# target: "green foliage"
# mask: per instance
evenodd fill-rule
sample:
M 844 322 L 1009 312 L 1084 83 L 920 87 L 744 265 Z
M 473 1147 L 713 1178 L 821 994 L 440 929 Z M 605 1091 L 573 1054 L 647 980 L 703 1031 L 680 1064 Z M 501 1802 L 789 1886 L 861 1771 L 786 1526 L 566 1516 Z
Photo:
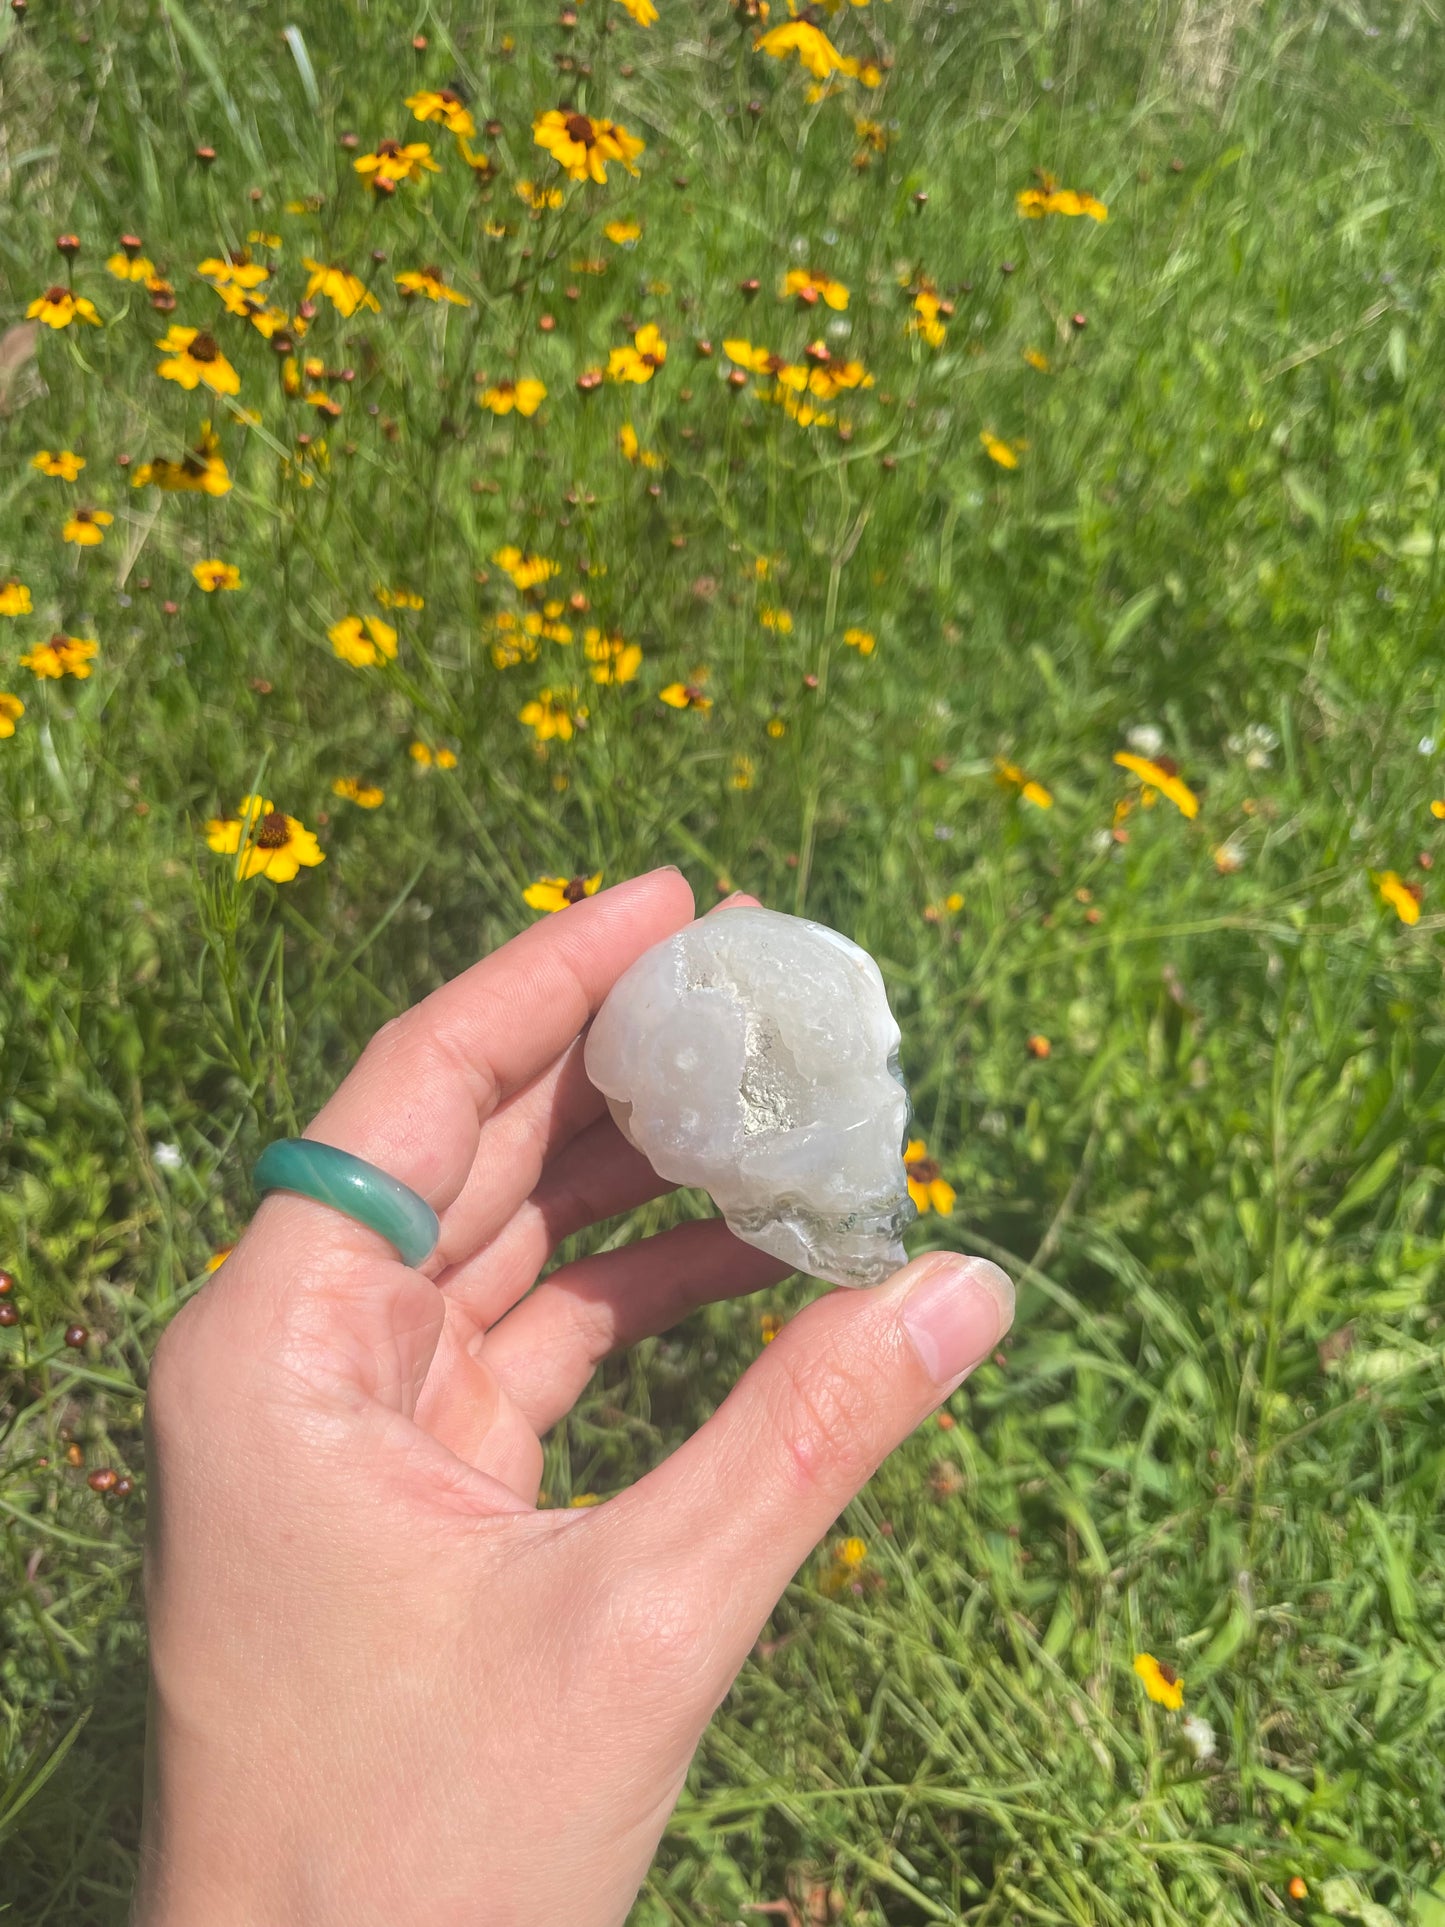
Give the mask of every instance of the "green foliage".
M 146 1359 L 159 1329 L 246 1219 L 248 1164 L 266 1137 L 312 1112 L 374 1027 L 518 927 L 533 880 L 680 863 L 705 903 L 733 885 L 839 925 L 879 955 L 900 1018 L 919 1127 L 959 1197 L 917 1233 L 1006 1261 L 1022 1287 L 1009 1349 L 886 1464 L 845 1524 L 869 1549 L 840 1585 L 828 1552 L 801 1575 L 708 1735 L 636 1920 L 699 1927 L 784 1895 L 850 1922 L 1208 1922 L 1445 1919 L 1445 1572 L 1439 1172 L 1445 1149 L 1445 1043 L 1431 878 L 1441 770 L 1441 50 L 1426 9 L 1152 4 L 1134 10 L 882 0 L 825 17 L 839 48 L 886 71 L 814 99 L 724 0 L 664 0 L 651 30 L 600 0 L 560 24 L 550 6 L 229 8 L 224 21 L 183 0 L 33 4 L 0 28 L 0 329 L 67 273 L 54 235 L 80 236 L 73 280 L 106 318 L 0 346 L 0 574 L 28 585 L 34 611 L 0 619 L 0 686 L 27 706 L 0 752 L 0 1254 L 20 1317 L 0 1338 L 0 1910 L 21 1921 L 121 1922 L 137 1833 L 143 1676 L 138 1587 Z M 551 1500 L 625 1485 L 703 1418 L 759 1347 L 758 1306 L 737 1303 L 610 1363 L 548 1448 Z M 317 831 L 326 861 L 292 881 L 240 880 L 204 832 L 254 792 Z M 534 116 L 565 102 L 644 138 L 639 175 L 571 185 L 530 137 Z M 743 338 L 806 369 L 812 341 L 874 376 L 793 421 L 756 372 L 735 388 L 723 344 Z M 282 355 L 196 275 L 200 260 L 250 247 L 309 372 L 286 395 Z M 155 343 L 171 324 L 212 330 L 241 377 L 235 403 L 157 379 Z M 133 487 L 140 466 L 194 450 L 209 418 L 233 486 L 220 497 Z M 1201 1761 L 1130 1670 L 1146 1648 L 1176 1667 L 1218 1750 Z M 1192 820 L 1110 761 L 1144 725 L 1201 798 Z M 442 170 L 379 198 L 352 165 L 384 138 L 428 140 Z M 403 97 L 451 84 L 468 97 L 491 178 Z M 40 682 L 18 660 L 55 631 L 100 642 L 91 677 Z M 651 321 L 669 354 L 645 384 L 577 384 Z M 1108 222 L 1016 210 L 1038 168 L 1109 203 Z M 353 612 L 396 627 L 396 661 L 349 667 L 327 632 Z M 345 317 L 309 284 L 303 256 L 353 268 L 380 304 Z M 175 287 L 173 312 L 103 266 L 127 230 Z M 634 680 L 594 683 L 588 627 L 641 645 Z M 558 576 L 522 595 L 492 558 L 506 543 L 556 559 Z M 780 299 L 795 266 L 845 282 L 846 312 Z M 542 743 L 518 716 L 545 687 L 586 725 Z M 487 386 L 530 376 L 549 391 L 530 419 L 478 405 Z M 433 264 L 470 305 L 401 298 L 393 276 Z M 1407 928 L 1371 887 L 1380 871 L 1424 887 L 1424 913 Z M 925 279 L 952 308 L 939 348 L 907 329 Z M 98 547 L 62 544 L 61 523 L 85 502 L 115 514 Z M 500 667 L 528 614 L 573 633 Z M 191 568 L 208 557 L 236 565 L 242 588 L 203 594 Z M 39 447 L 85 456 L 75 484 L 33 470 Z M 348 775 L 387 791 L 370 812 L 332 794 Z M 708 710 L 658 700 L 707 671 Z M 1052 808 L 1026 801 L 995 759 L 1048 786 Z M 566 188 L 561 207 L 530 210 L 518 181 Z M 88 1487 L 103 1466 L 136 1480 L 127 1500 Z M 454 749 L 455 769 L 422 768 L 411 744 Z M 1021 450 L 1014 470 L 989 460 L 985 431 Z M 659 466 L 624 459 L 624 422 Z

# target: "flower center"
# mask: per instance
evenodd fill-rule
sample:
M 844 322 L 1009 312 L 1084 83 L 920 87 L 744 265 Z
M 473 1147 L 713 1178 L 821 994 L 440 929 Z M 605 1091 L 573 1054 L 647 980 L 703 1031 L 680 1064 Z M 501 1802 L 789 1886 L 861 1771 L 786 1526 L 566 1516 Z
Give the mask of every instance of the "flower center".
M 401 153 L 401 146 L 395 140 L 387 139 L 379 143 L 377 150 L 378 155 L 389 157 L 395 157 Z
M 697 705 L 705 700 L 704 690 L 700 686 L 693 684 L 684 686 L 684 693 L 689 705 Z
M 940 1167 L 936 1161 L 925 1156 L 907 1163 L 906 1170 L 909 1177 L 922 1184 L 930 1184 L 938 1179 L 941 1174 Z
M 289 830 L 286 816 L 281 812 L 272 810 L 264 815 L 255 841 L 258 848 L 277 849 L 285 846 L 289 839 Z
M 1178 1680 L 1178 1675 L 1174 1669 L 1163 1662 L 1158 1662 L 1158 1671 L 1161 1678 L 1167 1686 L 1174 1686 Z
M 581 114 L 573 113 L 565 120 L 565 130 L 571 140 L 585 148 L 595 144 L 596 134 L 590 118 Z
M 586 880 L 581 877 L 574 877 L 565 886 L 562 893 L 568 905 L 574 904 L 584 899 L 587 893 L 586 886 Z
M 187 351 L 193 361 L 210 362 L 219 358 L 219 349 L 213 337 L 204 331 L 196 334 Z
M 49 305 L 63 305 L 71 299 L 70 291 L 66 288 L 59 285 L 53 285 L 47 290 L 45 299 Z

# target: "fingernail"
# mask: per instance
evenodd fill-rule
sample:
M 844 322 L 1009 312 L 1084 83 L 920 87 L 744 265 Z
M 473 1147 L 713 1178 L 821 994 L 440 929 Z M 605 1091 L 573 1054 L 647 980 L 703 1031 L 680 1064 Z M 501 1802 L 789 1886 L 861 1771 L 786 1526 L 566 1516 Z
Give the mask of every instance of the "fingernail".
M 947 1260 L 930 1269 L 909 1294 L 903 1308 L 903 1323 L 926 1370 L 937 1385 L 948 1385 L 989 1354 L 1012 1321 L 1015 1298 L 1013 1285 L 1006 1273 L 986 1259 L 973 1257 Z

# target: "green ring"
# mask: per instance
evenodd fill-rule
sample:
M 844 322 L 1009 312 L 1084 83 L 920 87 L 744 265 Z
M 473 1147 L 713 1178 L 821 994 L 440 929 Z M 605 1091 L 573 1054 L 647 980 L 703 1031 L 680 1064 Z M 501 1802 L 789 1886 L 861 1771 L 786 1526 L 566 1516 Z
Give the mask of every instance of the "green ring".
M 418 1193 L 377 1167 L 338 1148 L 303 1138 L 272 1141 L 261 1154 L 252 1176 L 258 1192 L 289 1191 L 335 1209 L 370 1228 L 392 1244 L 403 1262 L 412 1267 L 420 1264 L 434 1251 L 440 1230 L 437 1214 Z

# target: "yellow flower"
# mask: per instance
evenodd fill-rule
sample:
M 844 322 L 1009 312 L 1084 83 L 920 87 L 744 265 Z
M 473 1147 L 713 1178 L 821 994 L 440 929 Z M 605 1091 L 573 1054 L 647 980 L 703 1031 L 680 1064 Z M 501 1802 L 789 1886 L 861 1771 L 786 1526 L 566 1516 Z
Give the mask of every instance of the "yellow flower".
M 860 656 L 870 656 L 876 648 L 876 638 L 872 632 L 859 627 L 850 627 L 844 631 L 843 640 L 845 645 L 857 649 Z
M 867 1557 L 867 1545 L 860 1537 L 851 1537 L 841 1541 L 835 1548 L 833 1555 L 837 1563 L 852 1570 L 858 1569 Z
M 782 363 L 767 347 L 753 344 L 742 338 L 724 339 L 723 346 L 725 355 L 738 366 L 755 373 L 774 373 L 782 367 Z
M 1016 197 L 1018 212 L 1026 218 L 1039 219 L 1053 213 L 1071 217 L 1085 215 L 1102 224 L 1108 217 L 1107 206 L 1090 194 L 1058 188 L 1051 176 L 1042 175 L 1042 186 L 1023 190 Z
M 213 432 L 209 421 L 203 421 L 197 446 L 178 463 L 163 457 L 156 457 L 138 467 L 132 475 L 132 487 L 155 485 L 164 492 L 202 492 L 214 497 L 224 495 L 232 486 L 225 461 L 219 454 L 219 441 Z
M 242 586 L 239 568 L 218 559 L 211 559 L 196 563 L 192 570 L 193 577 L 204 592 L 210 593 L 220 590 L 236 590 Z
M 212 819 L 205 824 L 208 847 L 218 854 L 237 855 L 236 875 L 243 880 L 262 875 L 277 883 L 293 881 L 301 867 L 315 867 L 326 859 L 314 835 L 300 821 L 277 810 L 271 801 L 255 795 L 242 798 L 236 818 Z
M 1383 903 L 1393 909 L 1399 920 L 1407 925 L 1414 925 L 1418 920 L 1420 913 L 1421 892 L 1419 886 L 1406 883 L 1393 869 L 1382 872 L 1371 872 L 1371 878 Z
M 239 377 L 211 334 L 192 328 L 173 326 L 157 345 L 169 358 L 162 361 L 157 371 L 162 378 L 176 381 L 189 392 L 202 383 L 219 395 L 236 395 L 239 391 Z
M 12 737 L 15 733 L 16 723 L 25 711 L 25 705 L 22 700 L 12 694 L 0 691 L 0 738 Z
M 754 759 L 744 754 L 736 754 L 733 759 L 729 783 L 734 790 L 745 791 L 752 787 L 756 769 Z
M 515 192 L 534 213 L 561 207 L 566 199 L 562 189 L 555 186 L 547 188 L 540 187 L 530 180 L 521 180 L 516 183 Z
M 85 459 L 70 451 L 53 452 L 41 449 L 32 459 L 31 466 L 47 476 L 71 482 L 77 479 L 79 473 L 86 465 Z
M 942 1176 L 938 1163 L 928 1157 L 925 1141 L 912 1138 L 905 1147 L 903 1157 L 909 1194 L 919 1214 L 925 1216 L 931 1209 L 944 1216 L 952 1211 L 956 1195 L 954 1190 Z
M 497 416 L 503 416 L 515 410 L 520 416 L 529 417 L 534 415 L 547 393 L 546 385 L 534 378 L 524 378 L 520 380 L 504 379 L 485 389 L 478 397 L 478 405 L 486 407 Z
M 425 608 L 425 598 L 410 589 L 399 586 L 389 588 L 379 584 L 374 589 L 375 598 L 383 607 L 394 608 L 407 608 L 417 610 Z
M 705 712 L 712 707 L 712 701 L 702 686 L 706 681 L 708 673 L 706 669 L 699 669 L 694 671 L 691 683 L 674 682 L 659 691 L 659 699 L 666 704 L 677 709 L 694 709 Z
M 1018 469 L 1019 464 L 1019 453 L 1026 446 L 1022 443 L 1009 443 L 1001 439 L 989 428 L 980 432 L 979 440 L 989 457 L 999 466 L 1008 470 Z
M 1142 1682 L 1147 1696 L 1153 1701 L 1177 1712 L 1183 1705 L 1185 1680 L 1170 1667 L 1146 1652 L 1134 1655 L 1133 1669 Z
M 204 1268 L 207 1275 L 213 1274 L 221 1268 L 234 1249 L 234 1245 L 228 1245 L 213 1252 L 207 1260 Z
M 14 578 L 0 579 L 0 615 L 13 617 L 31 613 L 33 604 L 29 587 Z
M 129 282 L 145 282 L 150 280 L 156 273 L 154 262 L 142 255 L 131 255 L 124 252 L 117 252 L 109 256 L 105 264 L 108 270 L 115 278 Z
M 1044 785 L 1028 777 L 1019 766 L 1003 758 L 995 758 L 996 779 L 1001 787 L 1013 789 L 1026 801 L 1041 809 L 1052 808 L 1054 800 L 1052 794 Z
M 1137 776 L 1146 787 L 1146 802 L 1150 790 L 1157 791 L 1174 804 L 1187 819 L 1196 818 L 1199 808 L 1198 796 L 1179 778 L 1176 768 L 1168 761 L 1148 759 L 1128 752 L 1115 752 L 1113 762 Z
M 248 244 L 263 246 L 274 251 L 280 249 L 283 244 L 281 235 L 261 230 L 248 230 L 247 239 Z
M 572 740 L 577 723 L 586 721 L 587 709 L 571 707 L 575 692 L 543 689 L 537 698 L 527 703 L 518 714 L 518 720 L 533 730 L 538 742 L 546 742 L 555 738 L 564 742 Z
M 349 318 L 360 306 L 379 312 L 379 301 L 358 277 L 335 265 L 322 264 L 308 257 L 303 257 L 303 266 L 311 273 L 304 296 L 310 301 L 319 294 L 325 297 L 343 318 Z
M 655 452 L 642 448 L 632 423 L 624 423 L 618 434 L 619 447 L 625 459 L 633 465 L 655 470 L 662 466 L 662 458 Z
M 836 72 L 846 72 L 856 65 L 845 58 L 818 27 L 804 20 L 793 20 L 768 30 L 754 41 L 755 49 L 780 60 L 787 58 L 790 53 L 796 53 L 803 68 L 817 79 L 824 80 Z
M 946 319 L 952 315 L 952 304 L 942 300 L 932 288 L 924 287 L 916 293 L 913 301 L 914 315 L 908 326 L 908 332 L 921 335 L 932 348 L 939 349 L 945 344 L 947 332 Z
M 339 777 L 333 781 L 331 788 L 334 795 L 350 801 L 362 809 L 375 810 L 385 801 L 385 791 L 379 787 L 354 777 Z
M 336 655 L 352 666 L 360 668 L 375 666 L 381 659 L 394 660 L 397 652 L 397 632 L 392 626 L 375 617 L 348 615 L 332 626 L 327 633 Z
M 102 325 L 101 318 L 94 306 L 87 298 L 75 295 L 67 288 L 55 285 L 31 303 L 26 311 L 26 319 L 38 319 L 54 330 L 65 328 L 78 319 L 97 326 Z
M 91 661 L 98 653 L 98 645 L 95 641 L 59 634 L 19 658 L 20 666 L 27 668 L 40 680 L 58 680 L 67 675 L 79 680 L 86 680 L 92 674 Z
M 1045 373 L 1050 371 L 1050 363 L 1047 356 L 1040 350 L 1030 347 L 1023 350 L 1023 359 L 1027 365 L 1039 372 Z
M 414 741 L 409 747 L 408 754 L 419 767 L 425 770 L 433 768 L 449 770 L 457 767 L 457 758 L 454 752 L 445 747 L 432 748 L 420 741 Z
M 1445 819 L 1445 800 L 1437 799 L 1431 801 L 1429 806 L 1431 815 L 1438 820 Z
M 589 877 L 542 877 L 523 891 L 524 902 L 533 909 L 555 914 L 596 893 L 601 884 L 603 873 L 599 872 Z
M 791 634 L 793 630 L 793 619 L 788 611 L 765 606 L 759 612 L 759 619 L 762 626 L 779 634 Z
M 590 671 L 592 681 L 602 685 L 627 683 L 635 679 L 641 664 L 643 653 L 639 645 L 627 642 L 616 631 L 590 627 L 584 633 L 584 652 L 593 666 Z
M 659 17 L 658 10 L 651 0 L 617 0 L 639 26 L 649 27 L 655 23 Z
M 770 1312 L 764 1312 L 759 1320 L 761 1341 L 764 1346 L 771 1344 L 786 1323 L 778 1314 Z
M 945 916 L 955 915 L 964 908 L 965 898 L 961 892 L 955 891 L 949 893 L 940 901 L 927 904 L 922 913 L 924 920 L 932 924 L 940 923 Z
M 212 257 L 199 263 L 196 272 L 218 288 L 229 287 L 244 291 L 252 290 L 269 277 L 270 269 L 251 261 L 248 254 L 243 250 L 226 258 Z
M 428 266 L 419 270 L 401 272 L 393 278 L 406 296 L 421 294 L 433 302 L 444 301 L 457 305 L 471 306 L 470 298 L 445 283 L 437 266 Z
M 462 139 L 472 137 L 476 131 L 474 120 L 460 96 L 452 90 L 444 88 L 437 90 L 423 90 L 407 98 L 405 103 L 417 120 L 424 122 L 437 121 L 449 132 Z
M 610 351 L 607 375 L 609 379 L 640 384 L 649 381 L 656 370 L 666 362 L 667 344 L 656 325 L 648 322 L 636 332 L 632 344 L 614 348 Z
M 630 246 L 640 238 L 643 231 L 641 224 L 635 220 L 618 220 L 609 221 L 602 229 L 607 240 L 618 246 Z
M 422 142 L 402 144 L 392 140 L 383 140 L 374 153 L 357 156 L 353 163 L 354 170 L 380 192 L 388 192 L 401 182 L 419 182 L 426 172 L 440 172 L 439 164 L 432 159 L 430 145 Z
M 840 311 L 847 309 L 850 291 L 843 283 L 826 275 L 803 269 L 793 269 L 786 274 L 782 293 L 783 299 L 796 297 L 804 306 L 814 306 L 821 299 L 831 310 Z
M 560 564 L 548 558 L 533 554 L 524 554 L 516 545 L 506 545 L 492 554 L 492 562 L 506 573 L 519 591 L 524 592 L 539 585 L 560 573 Z
M 766 733 L 771 740 L 779 740 L 786 734 L 787 728 L 786 721 L 781 717 L 774 714 L 769 720 L 766 726 Z
M 644 150 L 644 143 L 613 122 L 555 108 L 540 115 L 534 123 L 534 142 L 552 155 L 573 180 L 605 183 L 607 162 L 615 160 L 636 176 L 635 158 Z
M 62 541 L 82 546 L 97 546 L 103 541 L 103 529 L 112 524 L 114 517 L 108 512 L 97 508 L 82 507 L 63 525 Z

